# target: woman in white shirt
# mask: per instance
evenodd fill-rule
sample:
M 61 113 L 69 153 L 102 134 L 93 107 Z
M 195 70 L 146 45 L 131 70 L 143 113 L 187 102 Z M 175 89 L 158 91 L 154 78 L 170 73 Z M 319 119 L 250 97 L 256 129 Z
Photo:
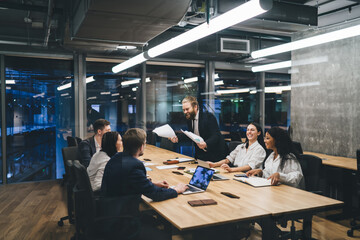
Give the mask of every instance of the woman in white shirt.
M 292 141 L 286 131 L 278 127 L 272 127 L 265 135 L 265 145 L 267 149 L 271 149 L 273 151 L 266 160 L 263 170 L 259 169 L 255 169 L 248 172 L 247 173 L 248 176 L 252 176 L 256 175 L 264 178 L 271 179 L 271 184 L 276 185 L 280 183 L 303 189 L 305 185 L 304 179 L 300 163 L 299 162 L 296 157 L 297 153 L 293 150 L 293 146 Z
M 220 161 L 213 163 L 209 161 L 209 167 L 218 167 L 220 166 L 229 172 L 245 172 L 249 170 L 259 168 L 262 164 L 266 156 L 266 153 L 264 149 L 264 143 L 262 130 L 260 126 L 256 123 L 252 123 L 248 125 L 246 135 L 248 140 L 246 143 L 238 145 L 226 158 Z M 231 164 L 235 167 L 230 167 L 229 164 Z
M 102 146 L 101 150 L 93 155 L 90 162 L 89 167 L 88 165 L 87 170 L 93 191 L 97 191 L 101 189 L 101 185 L 105 167 L 110 158 L 114 155 L 121 150 L 122 144 L 122 139 L 119 133 L 115 131 L 111 131 L 113 132 L 108 132 L 103 135 L 102 140 L 101 146 Z

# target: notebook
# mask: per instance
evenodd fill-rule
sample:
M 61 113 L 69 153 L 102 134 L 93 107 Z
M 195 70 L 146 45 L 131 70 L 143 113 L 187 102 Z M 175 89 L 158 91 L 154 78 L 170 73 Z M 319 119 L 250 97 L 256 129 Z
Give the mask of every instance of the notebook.
M 216 181 L 224 180 L 228 180 L 230 179 L 225 177 L 225 176 L 218 174 L 214 174 L 213 176 L 213 180 Z M 201 160 L 197 160 L 197 161 L 199 165 L 200 166 L 208 168 L 210 168 L 209 163 L 205 161 Z M 215 169 L 211 168 L 212 169 L 216 171 Z
M 190 188 L 183 193 L 184 194 L 191 194 L 195 193 L 204 192 L 207 188 L 214 173 L 214 170 L 200 166 L 197 166 L 197 167 L 188 185 L 186 185 Z
M 269 180 L 265 178 L 257 177 L 234 177 L 234 180 L 240 181 L 241 182 L 246 183 L 252 186 L 256 187 L 271 186 L 271 182 L 270 178 Z

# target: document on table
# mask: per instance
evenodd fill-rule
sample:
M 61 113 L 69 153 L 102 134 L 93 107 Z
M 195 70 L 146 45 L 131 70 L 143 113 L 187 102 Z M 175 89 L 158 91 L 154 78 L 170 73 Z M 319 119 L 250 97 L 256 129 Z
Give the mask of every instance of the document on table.
M 176 137 L 176 135 L 173 129 L 167 124 L 164 125 L 159 127 L 158 127 L 153 130 L 153 132 L 157 134 L 158 136 L 166 138 Z
M 191 132 L 187 131 L 181 130 L 183 133 L 196 143 L 204 142 L 203 138 Z
M 176 165 L 165 165 L 163 166 L 158 166 L 155 168 L 161 169 L 159 170 L 165 169 L 178 168 L 178 166 Z
M 169 159 L 171 162 L 171 160 L 175 160 L 179 161 L 179 163 L 185 162 L 194 161 L 194 159 L 186 158 L 172 158 L 174 159 Z
M 234 177 L 234 181 L 235 180 L 246 183 L 252 186 L 256 187 L 271 186 L 271 179 L 267 179 L 259 177 Z

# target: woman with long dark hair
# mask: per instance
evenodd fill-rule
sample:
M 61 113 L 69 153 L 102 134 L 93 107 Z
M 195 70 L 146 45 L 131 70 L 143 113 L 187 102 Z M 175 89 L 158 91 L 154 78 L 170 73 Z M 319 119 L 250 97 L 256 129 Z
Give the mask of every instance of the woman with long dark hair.
M 247 128 L 246 134 L 247 138 L 247 142 L 239 145 L 224 159 L 215 163 L 209 162 L 209 167 L 218 167 L 220 166 L 229 172 L 245 172 L 249 170 L 259 168 L 263 162 L 266 156 L 266 153 L 264 149 L 264 142 L 262 129 L 259 124 L 255 123 L 250 123 Z M 230 162 L 234 167 L 229 166 Z
M 100 190 L 104 171 L 106 165 L 110 158 L 120 151 L 122 146 L 122 139 L 119 133 L 115 131 L 111 131 L 113 132 L 108 132 L 103 135 L 101 145 L 102 147 L 100 151 L 94 154 L 87 169 L 90 181 L 93 191 Z
M 259 169 L 255 169 L 248 172 L 247 173 L 248 176 L 252 176 L 257 175 L 264 178 L 271 179 L 271 184 L 274 185 L 281 183 L 295 187 L 300 188 L 304 188 L 304 179 L 300 163 L 297 159 L 297 152 L 293 150 L 293 145 L 292 141 L 289 136 L 285 130 L 278 127 L 272 127 L 265 135 L 265 144 L 266 148 L 273 151 L 266 160 L 263 170 Z

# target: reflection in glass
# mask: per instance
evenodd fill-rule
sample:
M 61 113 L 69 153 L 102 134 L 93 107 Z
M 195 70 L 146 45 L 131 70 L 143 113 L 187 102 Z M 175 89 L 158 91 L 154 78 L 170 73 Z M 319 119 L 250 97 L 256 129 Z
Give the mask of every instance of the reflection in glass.
M 60 178 L 63 172 L 63 165 L 62 161 L 61 148 L 67 145 L 65 140 L 67 135 L 72 135 L 73 129 L 72 109 L 73 103 L 72 85 L 59 90 L 58 87 L 72 82 L 71 65 L 70 61 L 28 58 L 10 57 L 5 57 L 6 71 L 6 79 L 13 80 L 14 84 L 7 86 L 6 91 L 6 116 L 7 134 L 6 138 L 7 144 L 7 178 L 9 183 Z

